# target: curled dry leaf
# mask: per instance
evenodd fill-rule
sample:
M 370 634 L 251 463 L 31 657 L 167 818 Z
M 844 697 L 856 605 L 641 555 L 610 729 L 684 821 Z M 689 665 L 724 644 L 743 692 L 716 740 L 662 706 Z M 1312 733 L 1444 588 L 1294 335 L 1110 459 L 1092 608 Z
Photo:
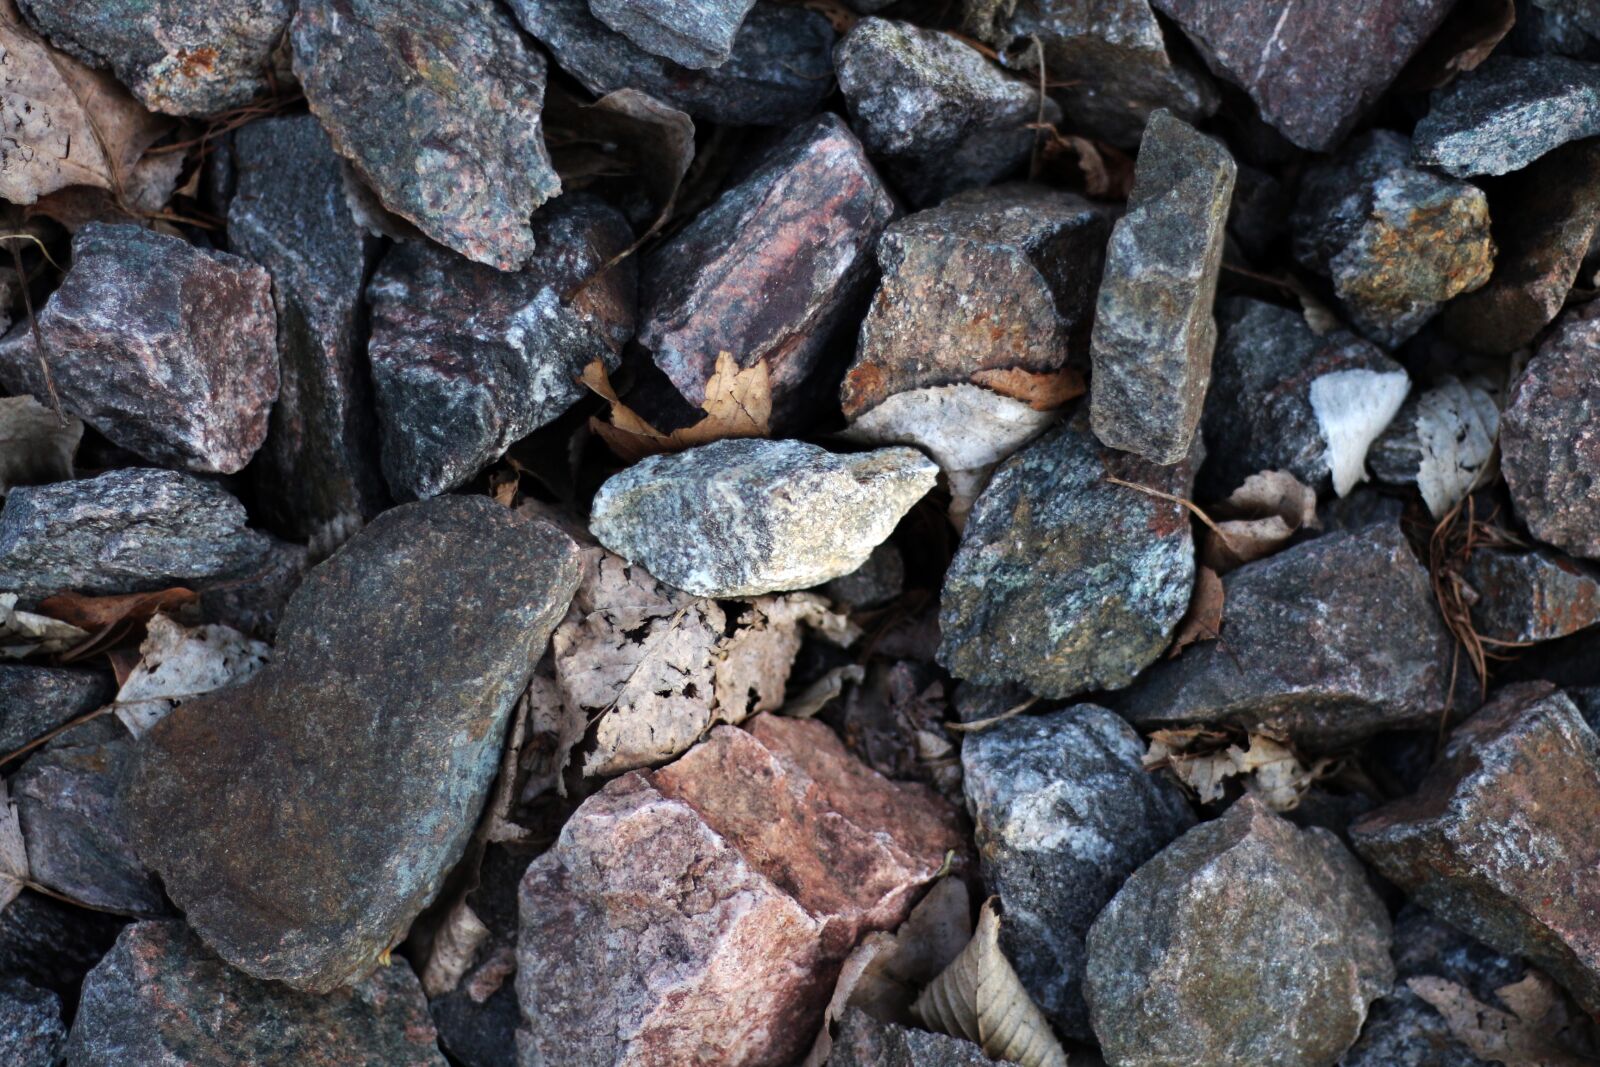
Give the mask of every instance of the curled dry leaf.
M 62 653 L 88 638 L 90 633 L 78 627 L 46 615 L 16 610 L 17 594 L 0 594 L 0 660 L 19 659 L 33 655 Z
M 784 715 L 799 718 L 810 718 L 842 694 L 846 683 L 860 684 L 865 676 L 865 670 L 861 665 L 851 664 L 833 668 L 795 695 L 786 699 L 779 712 Z
M 1202 534 L 1200 557 L 1202 563 L 1220 575 L 1248 562 L 1268 556 L 1283 548 L 1301 529 L 1318 527 L 1316 492 L 1285 471 L 1266 471 L 1251 476 L 1222 503 L 1209 510 L 1216 523 L 1215 528 L 1207 527 Z
M 1194 643 L 1217 639 L 1220 635 L 1224 615 L 1225 591 L 1220 576 L 1212 567 L 1203 564 L 1198 567 L 1195 586 L 1187 612 L 1176 629 L 1169 657 L 1175 657 L 1185 648 Z
M 1152 732 L 1143 763 L 1147 770 L 1168 769 L 1204 803 L 1222 800 L 1229 780 L 1237 777 L 1247 789 L 1276 811 L 1292 811 L 1311 784 L 1332 772 L 1335 761 L 1321 758 L 1308 767 L 1287 744 L 1263 734 L 1248 733 L 1246 748 L 1232 742 L 1232 735 L 1221 731 L 1195 727 Z
M 4 779 L 0 779 L 0 912 L 4 910 L 20 893 L 31 877 L 17 806 L 10 800 Z
M 115 708 L 118 717 L 137 738 L 183 701 L 223 687 L 242 683 L 264 666 L 271 652 L 268 646 L 226 626 L 211 624 L 188 628 L 163 615 L 158 614 L 151 619 L 145 641 L 140 646 L 141 659 L 117 693 Z
M 79 627 L 89 633 L 90 637 L 63 654 L 63 663 L 82 660 L 101 653 L 139 631 L 158 613 L 174 614 L 198 600 L 198 594 L 184 587 L 173 587 L 168 589 L 141 593 L 100 596 L 89 596 L 71 592 L 54 595 L 39 603 L 41 613 Z
M 622 461 L 632 464 L 648 455 L 673 452 L 731 437 L 763 437 L 769 435 L 772 403 L 768 369 L 764 360 L 742 369 L 728 352 L 718 354 L 715 370 L 706 387 L 705 417 L 693 425 L 667 433 L 661 432 L 621 402 L 610 383 L 605 367 L 597 360 L 584 369 L 581 381 L 610 404 L 610 420 L 591 419 L 590 427 Z
M 1512 1010 L 1504 1011 L 1481 1002 L 1460 984 L 1439 977 L 1421 976 L 1407 979 L 1408 988 L 1442 1015 L 1453 1037 L 1483 1061 L 1503 1064 L 1507 1067 L 1580 1067 L 1598 1062 L 1592 1055 L 1575 1053 L 1573 1046 L 1593 1052 L 1588 1036 L 1580 1032 L 1587 1024 L 1572 1012 L 1557 986 L 1544 975 L 1531 971 L 1522 981 L 1496 990 L 1496 996 Z
M 958 957 L 922 992 L 912 1007 L 914 1014 L 927 1028 L 976 1042 L 991 1059 L 1010 1061 L 1024 1067 L 1065 1067 L 1068 1058 L 1043 1015 L 1032 1001 L 999 945 L 1000 920 L 992 897 L 983 905 L 975 935 Z
M 463 899 L 457 901 L 435 932 L 419 977 L 424 993 L 430 998 L 439 997 L 454 990 L 470 967 L 477 952 L 489 938 L 490 930 Z
M 58 416 L 56 412 L 31 396 L 0 398 L 0 495 L 5 495 L 14 486 L 36 485 L 71 479 L 73 475 L 73 460 L 84 431 L 83 421 L 71 416 Z

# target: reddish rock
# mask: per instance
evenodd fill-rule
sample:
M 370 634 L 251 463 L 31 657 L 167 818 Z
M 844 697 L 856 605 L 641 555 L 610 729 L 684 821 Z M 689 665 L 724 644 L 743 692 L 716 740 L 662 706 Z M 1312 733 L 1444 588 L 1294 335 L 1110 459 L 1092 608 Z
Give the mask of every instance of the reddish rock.
M 854 758 L 822 723 L 762 715 L 742 729 L 721 726 L 689 754 L 651 774 L 629 773 L 587 800 L 564 826 L 556 846 L 530 866 L 521 886 L 518 991 L 526 1026 L 518 1036 L 522 1064 L 533 1065 L 777 1065 L 793 1062 L 810 1045 L 842 959 L 864 933 L 898 926 L 949 850 L 964 848 L 953 809 L 924 787 L 887 781 Z
M 1595 568 L 1546 549 L 1523 553 L 1480 551 L 1473 555 L 1464 576 L 1478 597 L 1471 610 L 1475 628 L 1482 636 L 1500 641 L 1532 642 L 1558 639 L 1600 622 L 1600 577 Z
M 1593 919 L 1600 906 L 1600 842 L 1592 830 L 1600 819 L 1600 743 L 1569 698 L 1545 682 L 1510 685 L 1454 733 L 1442 756 L 1414 795 L 1384 806 L 1350 826 L 1352 844 L 1371 865 L 1438 916 L 1501 952 L 1526 958 L 1560 982 L 1591 1012 L 1600 1010 L 1600 928 Z

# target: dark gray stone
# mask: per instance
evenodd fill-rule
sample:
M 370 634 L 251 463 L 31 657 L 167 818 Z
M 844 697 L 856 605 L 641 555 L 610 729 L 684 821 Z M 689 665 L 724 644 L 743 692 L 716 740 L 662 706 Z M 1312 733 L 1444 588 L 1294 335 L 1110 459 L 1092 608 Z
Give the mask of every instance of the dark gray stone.
M 127 920 L 109 914 L 77 908 L 26 889 L 0 913 L 0 978 L 19 978 L 60 995 L 69 1002 L 75 1000 L 82 979 L 111 946 Z
M 827 1063 L 832 1067 L 991 1067 L 994 1062 L 974 1043 L 896 1024 L 880 1022 L 858 1008 L 848 1008 L 840 1019 Z
M 367 973 L 402 936 L 464 850 L 496 770 L 506 718 L 579 580 L 576 545 L 551 527 L 517 517 L 485 497 L 452 496 L 396 508 L 382 514 L 307 577 L 290 602 L 278 635 L 275 659 L 244 685 L 183 703 L 145 735 L 129 777 L 127 809 L 135 849 L 207 943 L 241 971 L 322 992 Z
M 614 370 L 635 323 L 636 269 L 631 258 L 616 265 L 570 300 L 567 295 L 633 242 L 633 232 L 621 214 L 597 198 L 566 196 L 535 217 L 533 231 L 539 249 L 524 269 L 508 273 L 478 264 L 422 241 L 400 244 L 386 256 L 368 288 L 373 317 L 369 352 L 382 436 L 382 466 L 392 492 L 401 499 L 427 498 L 460 486 L 503 455 L 513 443 L 561 415 L 587 392 L 578 379 L 585 365 L 597 361 Z
M 150 110 L 175 115 L 206 115 L 246 105 L 272 88 L 273 51 L 286 30 L 294 7 L 290 0 L 23 0 L 17 6 L 29 23 L 57 47 L 94 67 L 110 67 L 118 78 Z
M 872 550 L 865 563 L 849 573 L 824 584 L 820 591 L 837 605 L 845 610 L 859 610 L 879 607 L 899 597 L 905 589 L 905 563 L 902 553 L 891 542 L 884 542 Z
M 1531 58 L 1497 55 L 1434 94 L 1431 110 L 1415 127 L 1414 137 L 1417 161 L 1458 177 L 1504 174 L 1521 168 L 1563 144 L 1600 133 L 1600 65 L 1554 56 Z
M 315 117 L 260 119 L 235 132 L 232 151 L 238 170 L 237 188 L 228 208 L 228 238 L 233 248 L 263 266 L 271 276 L 277 315 L 277 343 L 280 389 L 264 444 L 252 469 L 267 521 L 288 536 L 312 543 L 325 555 L 384 507 L 387 500 L 377 462 L 377 440 L 368 375 L 361 349 L 363 328 L 362 286 L 377 250 L 377 241 L 355 220 L 345 199 L 341 162 Z
M 1029 125 L 1039 121 L 1060 122 L 1062 110 L 1052 100 L 1041 101 L 1039 87 L 1002 71 L 973 47 L 946 33 L 886 19 L 865 18 L 846 35 L 834 53 L 838 79 L 855 130 L 867 152 L 883 166 L 898 188 L 916 206 L 932 205 L 963 189 L 985 186 L 1021 168 L 1028 161 L 1040 134 Z
M 1262 118 L 1295 144 L 1318 152 L 1336 147 L 1454 6 L 1455 0 L 1327 0 L 1311 4 L 1285 3 L 1281 0 L 1152 0 L 1155 7 L 1175 20 L 1218 76 L 1244 89 L 1259 108 Z
M 235 473 L 244 467 L 266 436 L 269 412 L 280 388 L 270 279 L 263 269 L 234 255 L 200 249 L 179 238 L 134 225 L 90 222 L 74 234 L 72 267 L 36 317 L 46 347 L 51 379 L 64 407 L 116 443 L 154 462 L 197 471 Z M 9 392 L 49 396 L 32 330 L 22 321 L 0 343 L 0 382 Z
M 1378 129 L 1356 139 L 1333 159 L 1315 164 L 1304 173 L 1292 219 L 1295 257 L 1305 266 L 1332 279 L 1334 291 L 1358 332 L 1390 348 L 1409 338 L 1451 298 L 1483 286 L 1490 279 L 1495 253 L 1486 194 L 1467 182 L 1443 177 L 1411 166 L 1411 143 L 1400 134 Z
M 513 981 L 508 976 L 502 985 L 480 1004 L 464 989 L 460 988 L 430 1002 L 430 1011 L 439 1033 L 439 1045 L 464 1067 L 517 1067 L 515 1034 L 521 1019 Z
M 907 390 L 966 382 L 985 371 L 1019 369 L 1041 373 L 1059 370 L 1081 346 L 1090 324 L 1108 228 L 1106 215 L 1075 194 L 1016 184 L 964 192 L 935 207 L 891 223 L 876 248 L 883 277 L 861 328 L 854 361 L 844 379 L 839 399 L 845 416 L 852 419 L 894 395 Z
M 431 238 L 474 260 L 509 271 L 523 265 L 534 249 L 534 238 L 527 221 L 533 210 L 562 190 L 544 144 L 540 120 L 546 77 L 544 55 L 527 44 L 509 15 L 491 0 L 301 0 L 291 28 L 295 70 L 312 111 L 329 131 L 335 150 L 347 158 L 389 210 L 415 224 Z
M 0 1061 L 11 1067 L 56 1067 L 67 1032 L 62 1020 L 60 999 L 55 993 L 35 987 L 22 979 L 0 979 Z
M 1194 816 L 1180 789 L 1168 778 L 1150 773 L 1141 765 L 1146 745 L 1126 722 L 1110 711 L 1087 704 L 1044 715 L 1015 717 L 965 738 L 961 754 L 964 790 L 974 823 L 984 885 L 1003 905 L 1001 944 L 1034 1002 L 1064 1035 L 1092 1041 L 1082 987 L 1085 964 L 1085 938 L 1093 921 L 1131 873 L 1195 823 Z
M 1237 1067 L 1329 1067 L 1357 1038 L 1370 1003 L 1388 992 L 1393 976 L 1390 918 L 1356 858 L 1327 830 L 1298 830 L 1248 794 L 1220 818 L 1193 828 L 1133 874 L 1089 929 L 1086 992 L 1095 1032 L 1108 1061 L 1122 1067 L 1154 1067 L 1176 1063 Z
M 1095 435 L 1105 444 L 1162 465 L 1180 462 L 1189 454 L 1200 423 L 1218 331 L 1212 313 L 1236 168 L 1226 149 L 1162 110 L 1152 114 L 1137 158 L 1136 175 L 1127 210 L 1112 231 L 1099 293 L 1092 339 L 1091 419 Z
M 597 96 L 626 87 L 636 88 L 700 121 L 733 125 L 789 125 L 812 115 L 834 87 L 832 56 L 835 34 L 827 19 L 817 12 L 781 3 L 756 2 L 734 38 L 730 59 L 718 66 L 694 71 L 643 50 L 593 16 L 586 0 L 507 0 L 523 26 L 549 49 L 558 64 Z
M 117 690 L 112 677 L 106 673 L 80 668 L 58 668 L 21 664 L 0 664 L 0 756 L 10 752 L 69 720 L 94 710 L 111 700 Z
M 130 1067 L 134 1065 L 181 1064 L 185 1067 L 236 1067 L 241 1064 L 289 1064 L 322 1067 L 445 1067 L 418 983 L 406 961 L 398 958 L 357 984 L 316 997 L 246 976 L 218 959 L 181 923 L 168 921 L 131 924 L 85 981 L 82 1000 L 66 1045 L 66 1059 L 74 1067 Z
M 1491 640 L 1520 643 L 1553 640 L 1600 623 L 1600 576 L 1593 567 L 1543 548 L 1528 552 L 1508 552 L 1479 549 L 1473 553 L 1462 576 L 1478 597 L 1471 610 L 1475 631 Z
M 1069 423 L 1012 456 L 998 470 L 974 506 L 957 553 L 946 575 L 941 598 L 939 662 L 957 677 L 991 685 L 1020 682 L 1036 695 L 1059 700 L 1090 690 L 1123 688 L 1163 652 L 1190 599 L 1195 571 L 1190 514 L 1178 503 L 1106 481 L 1110 477 L 1187 498 L 1201 451 L 1198 444 L 1188 461 L 1165 468 L 1098 444 L 1082 411 Z
M 737 31 L 755 0 L 590 0 L 590 7 L 596 17 L 639 47 L 689 68 L 716 67 L 730 58 Z
M 1239 164 L 1227 222 L 1227 233 L 1248 263 L 1266 263 L 1273 260 L 1286 231 L 1291 202 L 1289 192 L 1277 177 L 1247 164 Z M 1225 253 L 1225 259 L 1233 260 L 1235 256 Z
M 200 590 L 200 611 L 204 621 L 223 624 L 248 635 L 270 643 L 274 639 L 279 621 L 290 597 L 314 562 L 307 548 L 301 545 L 273 540 L 264 560 L 245 577 L 213 585 Z
M 0 590 L 36 599 L 67 590 L 96 594 L 126 593 L 238 577 L 253 570 L 269 551 L 270 539 L 246 527 L 245 508 L 218 485 L 181 472 L 127 467 L 89 479 L 13 489 L 0 512 Z

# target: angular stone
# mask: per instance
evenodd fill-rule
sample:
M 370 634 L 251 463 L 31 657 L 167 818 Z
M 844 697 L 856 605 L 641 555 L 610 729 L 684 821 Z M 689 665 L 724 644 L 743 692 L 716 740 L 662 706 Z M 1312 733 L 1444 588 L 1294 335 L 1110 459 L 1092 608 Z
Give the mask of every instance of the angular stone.
M 78 668 L 59 668 L 22 664 L 0 664 L 0 756 L 9 753 L 67 721 L 96 709 L 113 699 L 117 687 L 109 674 Z
M 248 574 L 264 559 L 271 541 L 247 527 L 244 507 L 217 484 L 181 472 L 126 467 L 89 479 L 13 489 L 0 512 L 0 590 L 39 599 L 64 590 L 103 595 L 209 582 Z
M 1296 145 L 1315 151 L 1329 151 L 1339 142 L 1386 89 L 1454 5 L 1454 0 L 1345 0 L 1299 5 L 1267 0 L 1151 0 L 1157 9 L 1177 21 L 1216 75 L 1244 89 L 1259 108 L 1261 117 Z
M 798 1059 L 816 1032 L 840 962 L 862 935 L 899 925 L 950 849 L 963 850 L 954 812 L 924 787 L 889 782 L 854 759 L 822 723 L 762 715 L 749 721 L 749 731 L 721 725 L 685 757 L 650 775 L 632 771 L 591 796 L 565 824 L 554 847 L 531 864 L 522 883 L 517 987 L 526 1024 L 518 1039 L 524 1066 L 559 1063 L 567 1067 L 669 1063 L 782 1064 Z
M 272 88 L 273 51 L 286 30 L 295 5 L 289 0 L 254 0 L 249 4 L 218 0 L 137 0 L 130 2 L 99 0 L 22 0 L 17 6 L 29 23 L 58 48 L 94 67 L 109 67 L 148 109 L 172 115 L 206 115 L 246 105 Z
M 633 242 L 633 232 L 621 213 L 596 198 L 568 196 L 541 212 L 532 223 L 538 250 L 525 268 L 511 274 L 477 264 L 428 243 L 401 243 L 386 256 L 368 288 L 373 320 L 369 351 L 383 440 L 382 467 L 393 494 L 402 499 L 426 498 L 460 486 L 504 454 L 513 443 L 561 415 L 587 392 L 578 380 L 585 365 L 597 360 L 614 370 L 634 325 L 636 272 L 631 259 L 618 264 L 568 302 L 567 295 Z
M 361 348 L 365 323 L 361 289 L 377 251 L 377 240 L 356 220 L 346 201 L 341 163 L 315 117 L 263 118 L 235 132 L 232 149 L 239 181 L 228 211 L 228 238 L 233 248 L 265 268 L 271 276 L 277 315 L 277 344 L 280 390 L 254 471 L 262 508 L 273 526 L 298 540 L 309 540 L 323 553 L 331 551 L 388 502 L 377 464 L 377 435 L 371 411 L 371 389 Z
M 1028 161 L 1039 135 L 1029 124 L 1060 121 L 1062 111 L 1052 100 L 1041 101 L 1039 87 L 1007 74 L 971 46 L 946 33 L 886 19 L 866 18 L 857 23 L 835 50 L 837 77 L 855 130 L 867 152 L 883 166 L 898 188 L 917 206 L 930 206 L 961 190 L 985 186 L 1017 170 Z
M 680 393 L 693 404 L 701 404 L 719 352 L 729 352 L 742 368 L 767 360 L 775 405 L 781 412 L 816 365 L 832 336 L 870 283 L 871 250 L 895 211 L 892 198 L 848 127 L 837 117 L 827 113 L 796 128 L 761 159 L 757 167 L 648 257 L 641 271 L 639 340 Z
M 1600 560 L 1600 431 L 1600 315 L 1586 311 L 1566 317 L 1539 349 L 1512 387 L 1501 420 L 1501 466 L 1518 514 L 1536 538 L 1572 554 Z
M 1355 140 L 1331 160 L 1315 164 L 1303 175 L 1292 221 L 1295 257 L 1306 267 L 1330 277 L 1335 292 L 1356 329 L 1370 339 L 1392 348 L 1411 336 L 1451 298 L 1483 286 L 1489 280 L 1495 256 L 1487 197 L 1475 186 L 1411 166 L 1411 142 L 1390 130 L 1375 130 Z
M 1600 742 L 1569 699 L 1547 683 L 1517 683 L 1507 687 L 1455 732 L 1416 793 L 1380 808 L 1351 826 L 1352 842 L 1365 860 L 1437 916 L 1501 952 L 1524 957 L 1564 986 L 1590 1012 L 1600 1005 L 1600 945 L 1592 918 L 1600 899 L 1592 873 L 1600 861 L 1600 845 L 1589 830 L 1600 816 Z
M 1220 818 L 1195 827 L 1134 873 L 1089 930 L 1086 993 L 1095 1032 L 1109 1061 L 1121 1067 L 1150 1067 L 1178 1063 L 1238 1067 L 1331 1067 L 1358 1036 L 1370 1003 L 1390 990 L 1390 918 L 1356 858 L 1327 830 L 1299 830 L 1248 794 Z
M 1454 643 L 1436 608 L 1429 577 L 1395 522 L 1382 522 L 1357 530 L 1330 533 L 1233 570 L 1223 577 L 1225 600 L 1221 640 L 1193 644 L 1175 658 L 1155 663 L 1127 693 L 1116 709 L 1136 725 L 1226 723 L 1278 731 L 1309 749 L 1337 748 L 1383 730 L 1421 726 L 1435 721 L 1447 701 Z
M 1187 498 L 1201 453 L 1199 446 L 1186 462 L 1164 468 L 1100 445 L 1089 431 L 1087 414 L 1081 411 L 1071 422 L 1012 456 L 1000 467 L 973 509 L 941 593 L 939 662 L 957 677 L 993 686 L 1015 681 L 1047 699 L 1064 699 L 1082 692 L 1124 687 L 1161 654 L 1188 605 L 1194 580 L 1193 538 L 1188 513 L 1178 503 L 1106 481 L 1111 477 Z
M 1519 169 L 1566 143 L 1600 134 L 1600 65 L 1554 56 L 1531 58 L 1497 55 L 1434 94 L 1430 112 L 1417 123 L 1414 136 L 1417 163 L 1438 168 L 1457 177 L 1504 174 Z
M 1452 302 L 1438 321 L 1449 341 L 1472 352 L 1506 355 L 1530 343 L 1560 311 L 1600 225 L 1600 142 L 1590 140 L 1562 146 L 1507 180 L 1507 187 L 1493 196 L 1493 236 L 1499 248 L 1497 268 L 1487 285 Z
M 993 1063 L 976 1043 L 891 1023 L 882 1023 L 858 1008 L 849 1008 L 841 1018 L 827 1063 L 832 1067 L 990 1067 Z
M 692 69 L 718 66 L 730 57 L 737 31 L 755 0 L 589 0 L 594 16 L 643 49 Z
M 1195 122 L 1216 110 L 1220 99 L 1209 77 L 1170 58 L 1162 29 L 1147 0 L 1098 0 L 1093 6 L 1069 0 L 965 0 L 967 30 L 997 49 L 1003 62 L 1039 78 L 1039 45 L 1043 50 L 1045 76 L 1072 122 L 1123 147 L 1137 146 L 1151 111 L 1165 107 L 1184 121 Z
M 507 0 L 521 24 L 548 48 L 559 65 L 597 96 L 626 87 L 636 88 L 700 121 L 733 125 L 790 125 L 811 116 L 834 88 L 832 54 L 836 34 L 826 18 L 818 12 L 778 3 L 756 2 L 734 37 L 730 59 L 718 66 L 693 71 L 643 50 L 593 16 L 586 0 Z
M 1600 576 L 1594 568 L 1547 549 L 1517 553 L 1481 549 L 1473 553 L 1462 576 L 1479 597 L 1472 605 L 1473 626 L 1480 635 L 1497 641 L 1536 642 L 1563 637 L 1600 622 Z
M 1092 1040 L 1082 989 L 1086 936 L 1093 921 L 1131 873 L 1194 824 L 1195 818 L 1179 787 L 1167 777 L 1150 774 L 1141 763 L 1146 745 L 1126 722 L 1113 713 L 1090 703 L 1044 715 L 1014 717 L 966 738 L 961 751 L 967 805 L 974 822 L 984 884 L 1004 906 L 1001 944 L 1034 1001 L 1064 1035 Z
M 1103 443 L 1162 465 L 1180 462 L 1190 452 L 1201 418 L 1218 330 L 1212 313 L 1236 168 L 1226 149 L 1162 110 L 1153 113 L 1141 144 L 1127 213 L 1117 221 L 1110 239 L 1093 328 L 1090 410 L 1094 433 Z
M 20 979 L 8 978 L 0 981 L 0 1061 L 14 1067 L 56 1067 L 67 1032 L 61 1017 L 61 1000 L 55 993 L 38 988 Z
M 323 996 L 313 996 L 250 977 L 224 964 L 179 922 L 148 922 L 131 924 L 85 981 L 82 1000 L 67 1042 L 66 1059 L 76 1067 L 125 1067 L 132 1064 L 182 1064 L 186 1067 L 232 1067 L 239 1064 L 338 1064 L 350 1067 L 445 1067 L 416 977 L 404 960 L 399 958 L 358 983 Z
M 528 46 L 510 17 L 491 0 L 301 0 L 291 28 L 295 70 L 312 111 L 330 133 L 335 150 L 348 159 L 387 209 L 415 224 L 431 238 L 473 260 L 509 271 L 523 265 L 535 243 L 527 221 L 535 208 L 562 190 L 544 144 L 540 120 L 546 77 L 544 54 Z
M 284 613 L 274 659 L 243 686 L 185 702 L 144 735 L 127 787 L 127 810 L 135 848 L 210 947 L 244 972 L 319 993 L 367 973 L 404 932 L 462 853 L 496 771 L 506 719 L 578 582 L 577 547 L 554 528 L 518 518 L 485 497 L 446 497 L 387 510 L 307 576 Z
M 808 588 L 852 572 L 887 538 L 903 515 L 934 486 L 937 467 L 913 448 L 896 447 L 855 454 L 832 454 L 814 445 L 792 440 L 728 439 L 675 454 L 651 456 L 608 480 L 594 498 L 589 529 L 606 548 L 643 565 L 659 580 L 702 597 L 735 597 Z
M 267 272 L 237 256 L 198 248 L 179 238 L 134 225 L 90 222 L 74 234 L 72 267 L 36 317 L 47 350 L 51 379 L 64 407 L 119 445 L 153 461 L 198 471 L 233 473 L 243 468 L 267 435 L 269 412 L 279 388 L 270 282 Z M 49 396 L 32 330 L 22 321 L 0 343 L 0 382 L 9 392 Z
M 853 419 L 893 395 L 913 389 L 972 381 L 984 371 L 1019 369 L 1040 373 L 1059 370 L 1087 331 L 1108 228 L 1105 214 L 1074 194 L 1017 184 L 959 193 L 938 206 L 893 222 L 878 243 L 877 256 L 883 277 L 862 325 L 855 358 L 840 390 L 845 417 Z

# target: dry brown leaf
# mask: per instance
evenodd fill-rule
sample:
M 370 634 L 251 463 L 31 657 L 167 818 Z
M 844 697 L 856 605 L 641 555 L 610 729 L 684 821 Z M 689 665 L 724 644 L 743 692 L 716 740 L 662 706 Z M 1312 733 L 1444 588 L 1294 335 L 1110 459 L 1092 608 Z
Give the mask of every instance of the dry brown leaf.
M 246 681 L 264 666 L 271 652 L 270 647 L 218 623 L 187 628 L 161 613 L 150 619 L 145 640 L 140 647 L 141 660 L 118 691 L 115 703 L 116 715 L 136 738 L 185 700 Z
M 1283 548 L 1301 529 L 1318 527 L 1316 492 L 1285 471 L 1266 471 L 1251 476 L 1222 503 L 1209 509 L 1218 529 L 1207 528 L 1202 535 L 1200 561 L 1220 574 L 1226 573 L 1244 563 L 1263 558 Z
M 1176 657 L 1184 648 L 1201 641 L 1215 640 L 1219 637 L 1224 616 L 1225 592 L 1221 578 L 1213 568 L 1202 564 L 1197 571 L 1196 581 L 1187 612 L 1176 629 L 1169 657 Z
M 1456 5 L 1440 27 L 1410 62 L 1398 80 L 1406 92 L 1420 92 L 1439 88 L 1451 82 L 1460 74 L 1475 69 L 1487 58 L 1514 27 L 1516 18 L 1515 0 L 1463 0 Z
M 1318 759 L 1308 768 L 1285 743 L 1263 734 L 1248 733 L 1246 748 L 1230 741 L 1229 733 L 1197 727 L 1153 731 L 1143 763 L 1148 770 L 1167 768 L 1205 804 L 1223 799 L 1229 779 L 1238 778 L 1248 790 L 1277 812 L 1292 810 L 1312 783 L 1332 772 L 1334 760 Z
M 419 977 L 423 991 L 431 999 L 453 991 L 472 964 L 473 958 L 490 936 L 490 930 L 462 898 L 456 902 L 435 932 Z
M 5 781 L 0 778 L 0 912 L 4 910 L 21 892 L 31 878 L 23 835 L 21 830 L 18 810 L 9 797 Z
M 156 613 L 174 614 L 198 600 L 196 592 L 183 587 L 173 587 L 168 589 L 141 593 L 100 596 L 89 596 L 70 592 L 55 595 L 39 602 L 40 613 L 74 625 L 88 632 L 91 636 L 63 654 L 63 662 L 74 662 L 101 654 L 142 630 Z
M 42 614 L 16 610 L 17 594 L 0 594 L 0 660 L 18 659 L 41 654 L 62 653 L 91 636 L 85 630 Z
M 976 1042 L 991 1059 L 1010 1061 L 1024 1067 L 1065 1067 L 1068 1057 L 999 946 L 1000 920 L 992 897 L 982 907 L 976 932 L 966 948 L 923 992 L 913 1005 L 913 1012 L 926 1028 Z
M 1052 126 L 1045 126 L 1043 152 L 1046 159 L 1062 180 L 1071 182 L 1070 173 L 1061 171 L 1062 166 L 1070 164 L 1081 176 L 1085 193 L 1097 199 L 1125 200 L 1131 191 L 1134 173 L 1134 161 L 1124 153 L 1108 144 L 1073 135 L 1063 135 Z
M 43 484 L 71 479 L 73 475 L 73 460 L 84 431 L 83 421 L 69 415 L 63 417 L 30 395 L 0 398 L 0 496 L 5 495 L 11 487 Z
M 610 422 L 591 418 L 590 427 L 601 438 L 617 457 L 630 464 L 649 455 L 678 451 L 725 438 L 766 436 L 770 432 L 771 398 L 769 374 L 765 360 L 742 369 L 728 352 L 718 354 L 715 371 L 706 386 L 705 417 L 695 424 L 664 434 L 623 404 L 611 386 L 605 366 L 597 360 L 586 367 L 581 376 L 582 383 L 610 403 Z
M 1522 981 L 1496 990 L 1496 996 L 1513 1010 L 1505 1012 L 1479 1001 L 1462 985 L 1439 977 L 1421 976 L 1407 979 L 1408 988 L 1442 1015 L 1453 1037 L 1481 1059 L 1511 1067 L 1583 1067 L 1597 1062 L 1594 1058 L 1570 1051 L 1564 1038 L 1574 1037 L 1574 1027 L 1583 1023 L 1571 1014 L 1558 988 L 1544 975 L 1530 971 Z
M 1008 397 L 1019 400 L 1040 411 L 1052 410 L 1084 394 L 1087 388 L 1082 374 L 1074 368 L 1066 367 L 1050 372 L 1035 372 L 1019 367 L 981 370 L 970 375 L 972 382 Z

